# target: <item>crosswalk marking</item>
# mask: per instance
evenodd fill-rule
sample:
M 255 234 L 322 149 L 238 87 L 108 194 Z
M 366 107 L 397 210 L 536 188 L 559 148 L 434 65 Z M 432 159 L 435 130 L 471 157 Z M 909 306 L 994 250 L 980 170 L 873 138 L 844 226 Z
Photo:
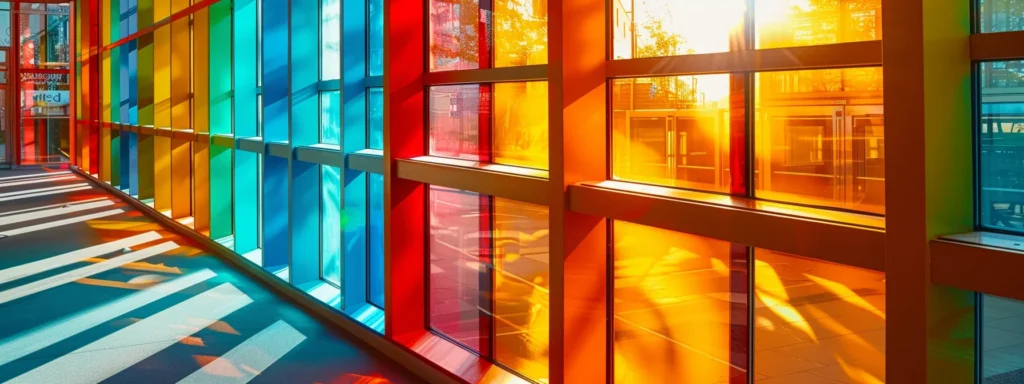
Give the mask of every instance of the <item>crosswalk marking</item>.
M 159 234 L 153 231 L 95 246 L 77 250 L 45 259 L 0 270 L 0 284 L 2 284 L 78 262 L 88 258 L 96 257 L 128 247 L 131 247 L 162 238 Z
M 125 264 L 137 261 L 177 248 L 177 244 L 172 241 L 109 259 L 104 261 L 43 279 L 0 292 L 0 304 L 2 304 L 77 280 L 77 279 L 117 268 Z
M 204 366 L 177 384 L 242 384 L 250 381 L 306 339 L 306 337 L 283 320 L 279 320 L 267 328 L 246 340 L 217 359 Z
M 0 366 L 28 355 L 118 317 L 216 276 L 216 274 L 207 268 L 197 272 L 186 275 L 134 293 L 133 294 L 31 330 L 23 335 L 19 335 L 0 341 Z
M 9 381 L 10 384 L 21 383 L 31 384 L 46 383 L 98 383 L 176 343 L 252 302 L 250 298 L 229 283 L 225 283 L 142 320 L 36 368 Z

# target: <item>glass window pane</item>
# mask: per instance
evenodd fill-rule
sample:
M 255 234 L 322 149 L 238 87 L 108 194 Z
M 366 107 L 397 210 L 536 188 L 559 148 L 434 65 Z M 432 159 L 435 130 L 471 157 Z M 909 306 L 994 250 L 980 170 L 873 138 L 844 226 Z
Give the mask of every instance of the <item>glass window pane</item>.
M 520 82 L 518 83 L 499 83 L 493 85 L 495 102 L 494 109 L 494 162 L 499 163 L 541 169 L 548 169 L 548 82 Z
M 340 167 L 320 166 L 321 174 L 321 200 L 320 204 L 321 212 L 320 216 L 321 230 L 321 277 L 325 280 L 340 286 L 341 282 L 341 239 L 342 235 L 341 220 L 341 176 Z
M 486 161 L 489 154 L 490 141 L 488 137 L 490 121 L 490 85 L 458 85 L 431 87 L 429 93 L 429 154 L 432 155 Z
M 980 157 L 981 211 L 981 225 L 1024 232 L 1024 178 L 1021 173 L 1021 155 L 1024 151 L 1024 87 L 1024 61 L 980 62 L 981 112 L 979 129 L 981 149 Z
M 433 71 L 456 70 L 540 64 L 547 64 L 547 0 L 493 0 L 493 5 L 481 8 L 479 0 L 429 0 L 429 69 Z M 488 9 L 493 6 L 494 13 Z
M 613 80 L 612 122 L 613 132 L 613 178 L 664 185 L 723 192 L 729 192 L 731 183 L 730 148 L 734 144 L 744 147 L 743 107 L 744 103 L 743 75 L 713 75 L 623 79 Z M 738 106 L 736 113 L 731 113 L 731 106 Z M 740 87 L 734 92 L 730 92 L 730 87 Z M 737 124 L 735 132 L 730 128 Z
M 370 208 L 369 217 L 369 261 L 368 265 L 369 271 L 369 301 L 373 304 L 383 308 L 385 304 L 384 271 L 384 176 L 379 174 L 369 174 L 369 192 Z
M 369 56 L 368 63 L 368 74 L 371 76 L 378 76 L 383 75 L 383 65 L 384 49 L 383 45 L 384 23 L 384 19 L 383 0 L 368 0 L 368 26 L 369 24 L 368 49 Z
M 368 91 L 369 115 L 369 148 L 383 150 L 383 132 L 384 110 L 384 101 L 383 88 L 370 88 Z
M 489 249 L 490 223 L 489 213 L 491 201 L 489 197 L 463 191 L 431 186 L 429 192 L 430 231 L 428 244 L 430 269 L 429 286 L 429 325 L 436 331 L 478 352 L 485 353 L 490 350 L 490 303 L 491 281 L 489 267 L 491 254 Z
M 1018 0 L 979 0 L 979 6 L 977 11 L 978 17 L 978 30 L 983 33 L 994 32 L 1019 31 L 1024 29 L 1024 1 Z
M 982 335 L 981 356 L 983 384 L 1017 383 L 1024 374 L 1024 302 L 996 296 L 984 295 L 982 301 Z
M 321 79 L 325 80 L 340 79 L 341 61 L 341 0 L 321 0 L 321 22 L 320 26 L 321 30 Z
M 882 17 L 881 0 L 754 0 L 755 46 L 760 49 L 830 44 L 874 40 L 880 40 L 882 36 Z
M 781 383 L 814 382 L 870 383 L 885 383 L 885 275 L 881 272 L 872 271 L 764 250 L 758 248 L 755 252 L 755 299 L 754 324 L 755 376 Z
M 837 69 L 758 73 L 755 82 L 755 193 L 760 198 L 792 203 L 848 209 L 880 214 L 885 213 L 885 172 L 884 123 L 882 93 L 882 68 Z
M 329 91 L 321 93 L 320 114 L 321 112 L 320 131 L 320 143 L 341 145 L 341 108 L 340 91 Z
M 747 301 L 749 282 L 747 269 L 748 247 L 710 239 L 616 220 L 613 227 L 614 243 L 614 368 L 616 384 L 678 383 L 704 384 L 744 382 L 748 365 L 749 315 Z
M 742 35 L 743 22 L 746 5 L 744 0 L 643 0 L 637 1 L 619 0 L 614 2 L 614 10 L 611 16 L 614 59 L 624 59 L 724 52 L 739 48 L 734 46 L 743 41 L 733 37 Z
M 548 374 L 549 276 L 549 211 L 547 207 L 500 198 L 494 198 L 494 237 L 495 290 L 494 299 L 495 337 L 495 360 L 537 382 L 547 382 Z

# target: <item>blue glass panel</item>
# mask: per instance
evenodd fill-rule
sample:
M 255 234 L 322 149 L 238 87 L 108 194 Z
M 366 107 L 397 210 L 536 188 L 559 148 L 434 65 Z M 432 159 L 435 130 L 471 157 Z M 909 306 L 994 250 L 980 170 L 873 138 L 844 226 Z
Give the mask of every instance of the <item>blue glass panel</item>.
M 321 0 L 321 20 L 320 24 L 321 32 L 321 79 L 326 80 L 340 79 L 341 63 L 341 0 Z
M 384 202 L 384 179 L 382 174 L 370 174 L 369 191 L 369 255 L 369 301 L 373 304 L 383 308 L 385 303 L 384 292 L 384 214 L 383 208 Z
M 368 0 L 368 24 L 369 28 L 368 37 L 368 52 L 369 56 L 368 61 L 368 75 L 375 76 L 383 75 L 383 31 L 384 29 L 383 0 Z
M 320 114 L 320 143 L 341 145 L 341 111 L 342 107 L 341 100 L 340 91 L 333 91 L 321 93 Z
M 1024 30 L 1024 1 L 1016 0 L 979 0 L 979 6 L 977 14 L 979 31 L 984 33 L 995 32 L 1003 32 Z
M 321 278 L 336 285 L 341 285 L 341 210 L 341 181 L 340 167 L 321 166 L 321 202 L 320 206 L 321 212 L 320 218 L 321 228 L 320 242 L 321 246 L 321 257 L 320 261 L 321 271 Z
M 979 132 L 980 150 L 980 178 L 981 190 L 980 209 L 982 226 L 1024 232 L 1024 175 L 1020 171 L 1024 165 L 1024 61 L 982 62 L 980 68 L 981 104 Z
M 369 148 L 376 149 L 383 149 L 383 135 L 384 105 L 383 88 L 370 88 L 368 101 L 369 107 Z

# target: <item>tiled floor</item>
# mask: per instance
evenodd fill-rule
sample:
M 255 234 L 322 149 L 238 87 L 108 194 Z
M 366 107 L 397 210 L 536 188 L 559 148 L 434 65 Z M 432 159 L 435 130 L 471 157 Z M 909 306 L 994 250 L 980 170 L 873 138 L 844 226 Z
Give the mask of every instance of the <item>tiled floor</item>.
M 173 383 L 417 383 L 421 381 L 379 354 L 309 315 L 231 267 L 112 196 L 65 171 L 37 170 L 0 171 L 0 382 L 23 383 Z
M 983 352 L 982 361 L 985 383 L 996 383 L 1019 382 L 1024 374 L 1024 328 L 1024 302 L 992 296 L 984 296 L 983 301 L 983 341 L 982 346 Z M 999 380 L 999 375 L 1017 377 L 1014 381 Z M 1015 375 L 1010 373 L 1016 371 Z

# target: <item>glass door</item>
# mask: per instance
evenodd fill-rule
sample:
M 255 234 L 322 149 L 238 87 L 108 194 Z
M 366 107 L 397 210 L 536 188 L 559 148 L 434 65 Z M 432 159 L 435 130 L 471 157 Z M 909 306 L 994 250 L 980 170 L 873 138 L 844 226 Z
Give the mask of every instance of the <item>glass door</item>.
M 16 22 L 19 41 L 19 99 L 21 164 L 65 163 L 69 161 L 70 143 L 70 101 L 69 84 L 70 76 L 69 29 L 70 3 L 27 3 L 20 3 L 16 11 Z

